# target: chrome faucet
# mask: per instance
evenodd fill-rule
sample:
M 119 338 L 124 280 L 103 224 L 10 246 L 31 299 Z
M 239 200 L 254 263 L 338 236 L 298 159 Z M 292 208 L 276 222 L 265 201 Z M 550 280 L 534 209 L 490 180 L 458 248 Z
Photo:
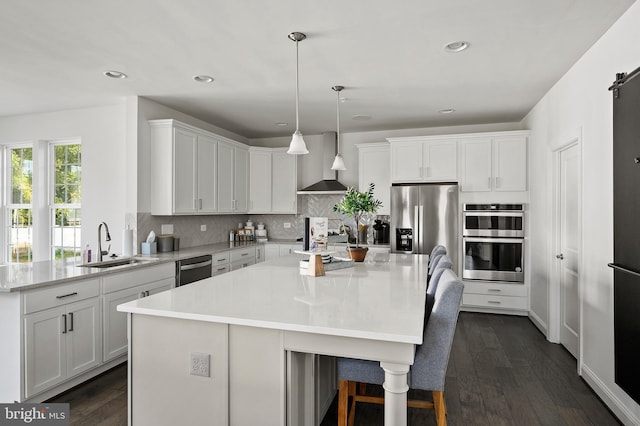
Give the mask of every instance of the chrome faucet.
M 109 251 L 110 247 L 110 244 L 106 251 L 102 251 L 101 238 L 101 229 L 103 225 L 104 225 L 106 233 L 106 242 L 111 241 L 111 239 L 108 226 L 106 223 L 107 222 L 103 222 L 99 224 L 98 229 L 98 246 L 97 261 L 100 262 L 102 261 L 103 255 L 107 255 Z

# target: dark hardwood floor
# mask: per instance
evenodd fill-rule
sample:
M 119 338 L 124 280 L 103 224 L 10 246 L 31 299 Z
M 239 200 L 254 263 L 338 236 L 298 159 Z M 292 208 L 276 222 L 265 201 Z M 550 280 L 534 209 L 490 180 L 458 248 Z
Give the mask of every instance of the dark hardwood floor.
M 620 424 L 584 381 L 576 373 L 576 361 L 562 346 L 549 343 L 527 318 L 462 312 L 458 324 L 447 375 L 445 394 L 448 411 L 448 425 L 492 425 L 518 426 L 535 425 L 586 425 L 603 426 Z M 71 425 L 126 425 L 126 364 L 116 368 L 49 401 L 71 403 Z M 383 407 L 373 404 L 358 404 L 356 424 L 370 426 L 383 425 Z M 435 416 L 431 410 L 408 409 L 409 425 L 435 425 Z M 334 401 L 321 426 L 337 426 L 337 400 Z M 408 397 L 429 399 L 429 393 L 411 390 Z M 371 391 L 381 393 L 382 389 L 374 387 Z

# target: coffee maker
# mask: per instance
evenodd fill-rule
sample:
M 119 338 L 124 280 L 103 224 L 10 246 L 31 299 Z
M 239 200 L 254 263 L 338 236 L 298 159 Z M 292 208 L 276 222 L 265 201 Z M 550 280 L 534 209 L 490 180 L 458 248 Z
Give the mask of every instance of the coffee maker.
M 373 230 L 374 244 L 389 244 L 389 233 L 390 227 L 388 222 L 383 222 L 377 219 L 374 221 Z

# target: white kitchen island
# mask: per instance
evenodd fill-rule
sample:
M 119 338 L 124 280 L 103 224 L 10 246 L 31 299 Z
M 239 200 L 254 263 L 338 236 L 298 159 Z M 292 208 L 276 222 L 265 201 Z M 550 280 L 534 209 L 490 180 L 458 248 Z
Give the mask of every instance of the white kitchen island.
M 313 424 L 313 404 L 309 403 L 313 370 L 308 367 L 304 354 L 322 354 L 380 361 L 385 373 L 385 425 L 406 425 L 407 372 L 414 359 L 415 347 L 422 342 L 426 285 L 427 255 L 370 254 L 365 262 L 350 268 L 328 271 L 325 276 L 313 277 L 300 274 L 299 255 L 279 258 L 121 305 L 117 309 L 129 313 L 129 409 L 130 423 L 135 426 L 150 424 L 290 425 Z M 209 377 L 191 375 L 193 355 L 210 361 Z

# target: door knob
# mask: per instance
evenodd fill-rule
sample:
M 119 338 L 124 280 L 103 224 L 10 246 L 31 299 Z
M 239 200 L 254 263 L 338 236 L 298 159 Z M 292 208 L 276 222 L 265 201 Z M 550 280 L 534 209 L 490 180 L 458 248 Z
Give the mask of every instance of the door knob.
M 564 256 L 561 252 L 560 254 L 556 255 L 556 259 L 557 258 L 561 260 L 565 259 L 564 258 Z

